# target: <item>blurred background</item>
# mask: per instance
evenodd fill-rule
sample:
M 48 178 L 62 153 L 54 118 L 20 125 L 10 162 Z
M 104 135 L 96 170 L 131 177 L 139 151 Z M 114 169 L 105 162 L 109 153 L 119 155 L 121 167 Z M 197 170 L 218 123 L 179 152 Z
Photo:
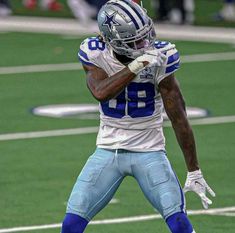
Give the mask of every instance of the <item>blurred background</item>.
M 235 27 L 235 5 L 234 0 L 145 0 L 142 1 L 144 6 L 148 11 L 152 18 L 162 23 L 185 24 L 220 26 L 228 26 Z M 95 20 L 97 12 L 106 1 L 107 0 L 102 0 L 98 1 L 94 0 L 0 0 L 0 16 L 18 15 L 31 16 L 63 17 L 70 18 L 75 18 L 82 22 L 87 22 L 91 20 Z M 139 0 L 135 2 L 140 2 Z

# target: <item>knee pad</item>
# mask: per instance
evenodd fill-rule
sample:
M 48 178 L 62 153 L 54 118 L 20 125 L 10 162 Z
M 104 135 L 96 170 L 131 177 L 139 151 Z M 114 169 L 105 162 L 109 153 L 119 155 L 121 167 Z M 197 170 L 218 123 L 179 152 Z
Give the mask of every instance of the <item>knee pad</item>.
M 195 232 L 186 214 L 182 212 L 178 212 L 180 213 L 176 213 L 167 218 L 166 222 L 172 233 L 191 233 Z
M 85 219 L 77 215 L 68 213 L 65 216 L 64 220 L 62 224 L 62 229 L 61 233 L 83 233 L 88 223 L 89 222 Z

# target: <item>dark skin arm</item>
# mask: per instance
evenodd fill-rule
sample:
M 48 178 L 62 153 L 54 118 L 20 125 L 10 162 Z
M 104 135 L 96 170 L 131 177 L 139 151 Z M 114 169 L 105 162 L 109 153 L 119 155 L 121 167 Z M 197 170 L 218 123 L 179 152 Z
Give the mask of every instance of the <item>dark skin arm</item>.
M 87 79 L 87 85 L 93 96 L 99 101 L 107 101 L 115 97 L 136 77 L 136 74 L 132 73 L 129 69 L 130 68 L 126 67 L 117 73 L 110 77 L 108 77 L 107 73 L 102 69 L 96 66 L 93 66 L 83 65 L 83 67 L 85 71 L 87 76 L 86 81 Z M 148 65 L 148 61 L 144 62 L 143 61 L 144 66 Z
M 135 77 L 136 75 L 130 71 L 128 67 L 126 67 L 122 70 L 114 75 L 110 77 L 108 77 L 107 73 L 102 69 L 98 67 L 94 66 L 91 66 L 83 65 L 85 71 L 87 76 L 86 81 L 87 79 L 87 85 L 93 96 L 99 101 L 106 101 L 111 99 L 118 95 Z
M 185 103 L 179 87 L 179 85 L 173 74 L 163 79 L 159 84 L 159 90 L 161 94 L 165 109 L 166 112 L 171 122 L 178 142 L 184 155 L 188 171 L 194 171 L 199 169 L 198 161 L 196 151 L 196 147 L 193 133 L 190 125 L 186 116 Z

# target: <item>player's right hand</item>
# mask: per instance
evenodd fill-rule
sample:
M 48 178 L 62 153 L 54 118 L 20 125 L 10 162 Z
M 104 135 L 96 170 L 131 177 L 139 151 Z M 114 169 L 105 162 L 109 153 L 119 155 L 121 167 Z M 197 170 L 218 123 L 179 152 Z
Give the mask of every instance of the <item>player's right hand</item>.
M 146 51 L 146 53 L 142 55 L 137 58 L 132 62 L 128 65 L 128 67 L 132 73 L 133 73 L 137 74 L 147 66 L 162 66 L 166 60 L 166 55 L 165 55 L 161 52 L 155 49 L 154 50 L 150 50 Z

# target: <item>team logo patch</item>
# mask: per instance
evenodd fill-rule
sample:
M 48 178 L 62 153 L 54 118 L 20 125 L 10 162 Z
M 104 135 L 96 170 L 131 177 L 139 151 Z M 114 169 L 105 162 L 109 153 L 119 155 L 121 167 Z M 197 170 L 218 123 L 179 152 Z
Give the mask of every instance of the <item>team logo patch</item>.
M 79 119 L 90 120 L 99 119 L 99 105 L 95 104 L 62 104 L 60 105 L 56 105 L 40 106 L 33 109 L 32 112 L 35 115 L 48 117 L 57 118 Z M 208 116 L 208 110 L 194 107 L 186 107 L 188 119 L 189 118 L 200 118 Z M 166 121 L 168 119 L 166 113 L 163 113 L 163 117 Z
M 102 25 L 105 26 L 107 26 L 111 32 L 114 26 L 120 26 L 120 24 L 116 21 L 115 20 L 116 15 L 117 13 L 115 12 L 111 15 L 107 15 L 109 14 L 105 12 L 105 16 L 106 16 L 105 20 Z
M 154 72 L 152 68 L 151 67 L 147 67 L 142 71 L 141 71 L 139 75 L 140 77 L 140 79 L 153 79 L 154 77 Z

